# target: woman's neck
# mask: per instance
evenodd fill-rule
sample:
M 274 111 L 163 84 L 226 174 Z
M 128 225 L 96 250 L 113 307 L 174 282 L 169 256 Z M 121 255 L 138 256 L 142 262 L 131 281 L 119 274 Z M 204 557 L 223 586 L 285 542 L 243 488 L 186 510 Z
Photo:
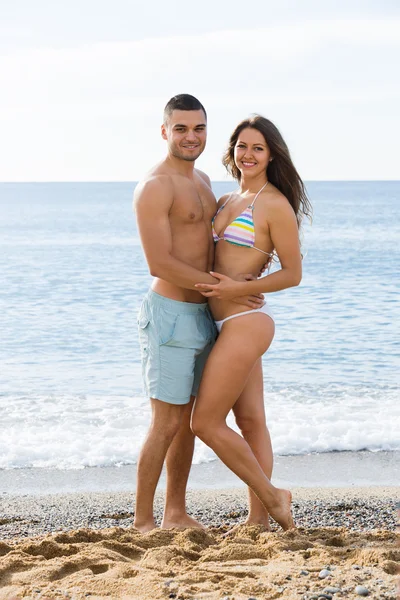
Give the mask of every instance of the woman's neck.
M 265 174 L 260 174 L 260 176 L 256 177 L 247 178 L 242 176 L 240 183 L 240 190 L 242 195 L 248 195 L 256 193 L 260 191 L 263 186 L 268 182 L 267 178 Z

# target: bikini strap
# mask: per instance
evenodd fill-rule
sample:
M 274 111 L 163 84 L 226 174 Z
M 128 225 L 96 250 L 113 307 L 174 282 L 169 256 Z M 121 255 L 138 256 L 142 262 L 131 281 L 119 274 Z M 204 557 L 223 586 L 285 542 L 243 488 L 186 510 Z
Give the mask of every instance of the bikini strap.
M 269 182 L 267 181 L 257 193 L 253 201 L 250 206 L 252 208 L 253 208 L 256 201 L 259 195 L 264 189 L 268 184 Z
M 228 197 L 221 207 L 218 210 L 218 212 L 224 208 L 229 201 L 234 192 L 230 192 L 232 193 L 229 193 Z

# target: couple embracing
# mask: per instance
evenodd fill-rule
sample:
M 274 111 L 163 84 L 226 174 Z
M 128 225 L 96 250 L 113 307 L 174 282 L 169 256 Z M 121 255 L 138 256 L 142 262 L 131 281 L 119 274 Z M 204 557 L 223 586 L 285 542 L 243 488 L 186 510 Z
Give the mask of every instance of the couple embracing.
M 286 530 L 293 527 L 290 491 L 274 487 L 271 482 L 273 458 L 270 436 L 266 425 L 263 394 L 262 355 L 268 350 L 274 335 L 274 317 L 262 295 L 299 285 L 302 273 L 299 231 L 302 216 L 310 214 L 311 208 L 301 180 L 291 160 L 287 146 L 276 127 L 259 114 L 241 122 L 232 133 L 222 162 L 238 184 L 239 189 L 215 201 L 208 176 L 194 167 L 194 163 L 206 146 L 207 116 L 203 105 L 191 95 L 181 93 L 166 104 L 161 132 L 168 146 L 167 157 L 150 171 L 135 189 L 134 203 L 141 240 L 153 282 L 141 306 L 138 317 L 143 377 L 152 410 L 152 421 L 139 457 L 134 527 L 143 532 L 154 529 L 153 502 L 156 488 L 165 460 L 167 473 L 167 487 L 162 527 L 202 527 L 186 513 L 186 488 L 193 455 L 195 436 L 200 437 L 249 488 L 249 513 L 247 523 L 269 526 L 269 516 Z M 279 258 L 281 269 L 264 277 L 257 277 L 274 256 Z M 225 420 L 232 409 L 242 436 L 228 427 Z

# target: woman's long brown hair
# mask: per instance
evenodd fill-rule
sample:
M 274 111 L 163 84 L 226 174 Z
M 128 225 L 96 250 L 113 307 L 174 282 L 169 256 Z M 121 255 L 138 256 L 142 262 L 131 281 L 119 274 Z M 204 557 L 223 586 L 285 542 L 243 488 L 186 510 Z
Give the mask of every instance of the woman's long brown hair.
M 228 147 L 223 157 L 223 163 L 229 173 L 240 183 L 241 178 L 241 174 L 234 161 L 234 149 L 240 134 L 244 129 L 249 128 L 258 130 L 263 136 L 270 150 L 272 161 L 268 163 L 267 172 L 267 178 L 287 199 L 291 205 L 295 213 L 299 228 L 304 216 L 308 217 L 311 222 L 312 216 L 312 208 L 304 185 L 292 161 L 288 148 L 279 131 L 273 123 L 267 119 L 259 115 L 255 115 L 250 118 L 243 120 L 235 129 L 230 138 Z

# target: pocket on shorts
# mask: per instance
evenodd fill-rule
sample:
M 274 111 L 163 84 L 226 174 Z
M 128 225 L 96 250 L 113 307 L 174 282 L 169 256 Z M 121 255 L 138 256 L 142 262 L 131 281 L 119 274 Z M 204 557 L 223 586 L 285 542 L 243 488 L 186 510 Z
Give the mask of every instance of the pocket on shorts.
M 148 331 L 150 322 L 149 318 L 143 309 L 141 309 L 138 316 L 139 343 L 142 350 L 146 350 L 148 346 Z
M 163 311 L 160 316 L 160 320 L 159 341 L 160 345 L 175 345 L 174 342 L 175 333 L 177 325 L 179 319 L 179 315 L 174 314 Z
M 138 325 L 140 329 L 145 329 L 148 325 L 150 321 L 150 319 L 145 315 L 140 315 L 138 318 Z
M 182 314 L 178 315 L 166 314 L 162 322 L 160 341 L 160 345 L 174 347 L 190 349 L 201 352 L 207 344 L 207 337 L 204 333 L 204 327 L 202 321 L 205 316 L 194 314 Z

